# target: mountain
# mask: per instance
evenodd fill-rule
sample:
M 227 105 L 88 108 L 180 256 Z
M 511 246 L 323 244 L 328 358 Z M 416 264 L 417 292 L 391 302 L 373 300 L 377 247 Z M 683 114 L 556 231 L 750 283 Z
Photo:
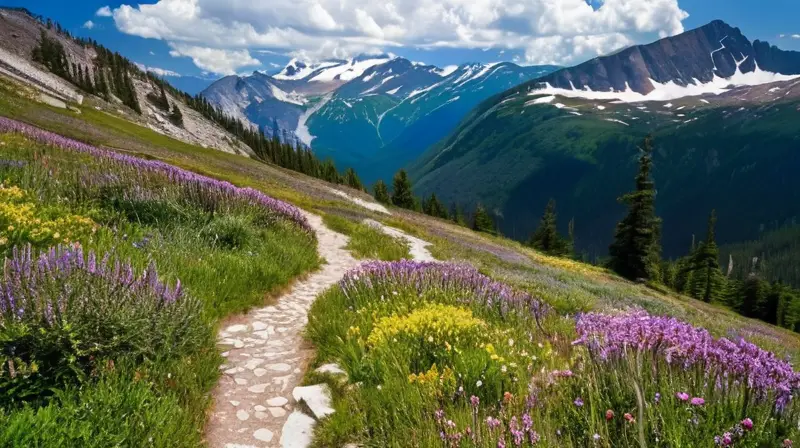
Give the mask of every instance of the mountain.
M 440 68 L 386 55 L 366 55 L 348 60 L 331 60 L 312 64 L 294 59 L 274 76 L 258 72 L 248 76 L 230 76 L 217 81 L 201 94 L 212 103 L 218 105 L 230 115 L 243 119 L 286 138 L 311 147 L 318 156 L 333 159 L 341 168 L 353 166 L 366 183 L 391 176 L 395 170 L 418 156 L 429 146 L 442 138 L 474 107 L 487 98 L 523 82 L 553 71 L 556 67 L 521 67 L 511 63 L 475 64 Z
M 22 85 L 32 87 L 38 94 L 39 100 L 57 108 L 68 110 L 71 103 L 91 106 L 96 110 L 117 116 L 187 143 L 214 148 L 222 151 L 243 154 L 253 153 L 249 148 L 218 124 L 211 121 L 186 105 L 184 95 L 170 89 L 165 94 L 170 105 L 180 104 L 182 115 L 182 124 L 178 125 L 171 120 L 169 107 L 166 111 L 151 99 L 160 96 L 160 90 L 154 79 L 150 78 L 131 61 L 92 42 L 75 38 L 57 24 L 34 15 L 25 9 L 15 8 L 0 8 L 0 74 Z M 34 50 L 40 46 L 42 34 L 63 52 L 63 65 L 71 80 L 57 75 L 45 65 L 33 59 Z M 111 90 L 105 99 L 102 95 L 87 94 L 80 81 L 89 79 L 89 84 L 98 85 L 100 72 Z M 128 82 L 119 82 L 117 86 L 112 79 L 116 75 L 120 75 L 119 80 Z M 141 110 L 141 115 L 130 107 L 135 103 Z M 71 75 L 77 70 L 81 76 Z
M 564 234 L 569 220 L 575 218 L 576 247 L 592 255 L 603 256 L 624 209 L 615 199 L 633 187 L 638 145 L 647 133 L 655 136 L 655 179 L 658 187 L 657 210 L 664 221 L 663 245 L 668 257 L 687 253 L 693 234 L 702 233 L 709 210 L 716 208 L 719 219 L 718 238 L 722 244 L 757 238 L 762 229 L 791 220 L 800 213 L 800 182 L 795 174 L 800 166 L 800 154 L 796 150 L 800 135 L 800 78 L 800 53 L 783 51 L 764 42 L 750 42 L 739 30 L 717 20 L 703 27 L 647 45 L 633 47 L 530 81 L 482 103 L 448 135 L 409 166 L 418 195 L 435 192 L 441 200 L 471 205 L 481 202 L 495 212 L 503 233 L 524 240 L 536 226 L 549 198 L 556 198 Z

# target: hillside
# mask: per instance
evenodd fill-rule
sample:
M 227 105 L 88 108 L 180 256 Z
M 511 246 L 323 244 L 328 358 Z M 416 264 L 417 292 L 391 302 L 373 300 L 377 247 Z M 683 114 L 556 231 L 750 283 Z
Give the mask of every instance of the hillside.
M 39 45 L 42 32 L 65 47 L 69 64 L 84 68 L 94 76 L 97 84 L 98 54 L 93 48 L 83 46 L 54 29 L 48 29 L 26 12 L 8 9 L 0 9 L 0 33 L 2 43 L 0 47 L 0 71 L 6 75 L 32 86 L 41 92 L 43 101 L 65 108 L 69 102 L 84 103 L 100 110 L 146 126 L 158 132 L 188 143 L 234 153 L 253 153 L 248 147 L 240 143 L 237 138 L 188 107 L 182 107 L 184 126 L 177 126 L 170 121 L 169 112 L 160 109 L 147 99 L 148 95 L 159 95 L 158 87 L 146 79 L 142 71 L 133 80 L 137 101 L 143 110 L 141 115 L 134 112 L 118 98 L 112 95 L 108 101 L 98 95 L 88 95 L 73 84 L 51 73 L 45 68 L 31 60 L 32 51 Z M 183 101 L 169 92 L 167 96 L 170 103 L 184 105 Z M 110 75 L 105 68 L 106 78 Z
M 637 413 L 634 387 L 625 360 L 586 364 L 589 349 L 568 343 L 586 332 L 588 323 L 575 329 L 575 312 L 615 312 L 642 309 L 707 328 L 713 336 L 744 337 L 766 349 L 794 357 L 800 352 L 800 339 L 793 333 L 738 316 L 726 309 L 621 280 L 603 269 L 567 260 L 547 257 L 506 239 L 491 237 L 408 211 L 364 208 L 347 198 L 370 199 L 353 190 L 336 194 L 328 183 L 246 158 L 182 143 L 145 128 L 79 105 L 80 114 L 40 104 L 6 89 L 0 112 L 90 142 L 119 142 L 121 154 L 90 147 L 4 120 L 1 155 L 12 162 L 0 165 L 4 180 L 26 192 L 45 184 L 41 200 L 24 195 L 22 201 L 49 201 L 56 187 L 70 200 L 67 214 L 96 219 L 98 239 L 74 234 L 87 251 L 115 248 L 118 256 L 131 258 L 138 273 L 155 256 L 160 277 L 172 295 L 177 278 L 185 290 L 173 315 L 192 325 L 190 333 L 176 333 L 175 321 L 147 307 L 119 308 L 122 312 L 139 309 L 143 319 L 116 330 L 119 337 L 136 335 L 141 321 L 160 323 L 150 342 L 173 336 L 186 350 L 140 365 L 133 352 L 104 351 L 116 368 L 96 369 L 79 394 L 70 389 L 36 413 L 25 410 L 0 412 L 0 439 L 24 445 L 77 446 L 117 439 L 160 446 L 196 446 L 202 434 L 211 446 L 292 438 L 305 446 L 356 443 L 403 446 L 406 431 L 417 427 L 420 446 L 439 446 L 437 389 L 419 394 L 433 375 L 444 378 L 442 393 L 455 393 L 461 383 L 472 402 L 464 396 L 441 410 L 454 422 L 453 434 L 463 431 L 475 412 L 482 421 L 503 412 L 535 417 L 537 437 L 544 441 L 564 437 L 578 445 L 593 434 L 629 447 L 625 412 Z M 660 375 L 641 380 L 648 398 L 661 389 L 663 412 L 684 409 L 672 388 L 703 397 L 710 416 L 698 422 L 700 430 L 670 433 L 671 441 L 696 445 L 740 421 L 741 410 L 663 361 L 653 349 L 659 372 L 671 371 L 668 386 Z M 436 340 L 414 364 L 405 364 L 407 344 L 425 338 L 398 339 L 390 365 L 402 370 L 399 376 L 373 368 L 381 349 L 370 344 L 372 356 L 339 357 L 343 353 L 362 353 L 376 327 L 389 329 L 406 317 L 422 331 L 457 318 L 454 352 Z M 796 431 L 771 426 L 774 392 L 757 384 L 768 398 L 751 403 L 746 414 L 761 429 L 747 437 L 766 443 L 797 437 Z M 403 257 L 421 253 L 456 264 L 405 261 L 367 264 L 345 275 L 350 256 L 365 256 L 361 249 L 399 247 Z M 306 228 L 314 229 L 314 245 L 327 262 L 322 269 L 264 307 L 264 294 L 315 268 Z M 241 209 L 237 204 L 248 191 L 179 170 L 161 162 L 177 165 L 300 205 L 306 212 L 265 199 Z M 536 395 L 536 402 L 558 405 L 523 409 L 529 384 L 539 384 L 539 375 L 529 376 L 528 366 L 557 381 Z M 99 182 L 118 182 L 117 189 L 82 190 L 72 181 L 75 168 Z M 197 320 L 195 304 L 217 319 L 234 313 L 215 338 L 207 324 Z M 362 225 L 365 217 L 392 227 L 409 245 Z M 210 424 L 203 429 L 215 381 L 231 398 L 217 396 Z M 311 305 L 307 332 L 317 351 L 307 351 L 298 335 L 304 324 L 306 307 Z M 47 163 L 64 182 L 39 182 L 41 163 Z M 587 409 L 592 405 L 599 413 L 553 414 L 545 409 Z M 660 414 L 652 419 L 637 417 L 648 435 L 660 434 L 648 423 L 672 414 Z M 203 230 L 210 204 L 216 204 L 213 230 Z M 80 326 L 77 335 L 101 343 L 90 326 Z M 103 191 L 124 193 L 109 201 L 90 199 Z M 291 366 L 310 361 L 313 368 L 298 377 Z M 584 389 L 588 383 L 620 394 L 614 397 Z M 698 343 L 717 350 L 722 343 L 705 336 Z M 346 280 L 330 288 L 310 305 L 320 286 Z M 654 321 L 693 333 L 693 328 L 665 320 Z M 605 409 L 614 409 L 613 425 L 605 426 Z M 669 421 L 667 428 L 681 428 L 685 419 Z M 326 387 L 331 401 L 315 402 Z M 183 173 L 167 183 L 161 176 L 165 173 Z M 732 366 L 749 362 L 732 353 Z M 187 194 L 185 180 L 201 182 Z M 474 337 L 485 338 L 483 347 L 471 346 Z M 141 167 L 134 176 L 126 167 L 132 162 Z M 366 256 L 397 259 L 383 251 Z M 160 216 L 162 199 L 173 208 Z M 260 213 L 286 218 L 259 220 Z M 325 415 L 311 436 L 315 417 Z M 272 261 L 252 264 L 253 258 L 267 257 Z M 414 416 L 400 425 L 396 415 Z M 381 296 L 394 298 L 383 305 L 375 299 Z M 125 224 L 129 233 L 110 233 Z M 367 322 L 367 315 L 391 320 Z M 482 440 L 495 446 L 497 434 Z M 627 316 L 618 325 L 633 328 Z M 104 413 L 85 415 L 86 410 L 103 409 Z M 46 382 L 53 378 L 41 373 L 36 378 Z M 372 436 L 365 428 L 384 428 Z M 465 380 L 451 384 L 458 372 Z M 127 426 L 134 415 L 141 424 Z M 309 407 L 296 406 L 305 396 Z M 249 314 L 234 315 L 252 305 Z M 76 425 L 53 424 L 68 419 Z M 69 281 L 82 285 L 78 274 Z M 620 384 L 614 374 L 629 379 Z M 98 363 L 79 365 L 90 370 Z
M 410 166 L 418 193 L 433 193 L 446 202 L 474 203 L 480 201 L 503 217 L 497 221 L 504 233 L 516 239 L 527 239 L 549 198 L 557 199 L 563 233 L 569 220 L 574 217 L 577 248 L 591 257 L 604 256 L 623 208 L 615 201 L 626 189 L 635 171 L 636 148 L 646 134 L 653 134 L 656 148 L 654 174 L 658 190 L 657 212 L 663 219 L 663 244 L 666 257 L 678 257 L 688 252 L 693 236 L 701 232 L 708 212 L 715 208 L 719 217 L 719 241 L 727 243 L 756 238 L 763 226 L 792 219 L 798 213 L 793 172 L 797 165 L 796 142 L 800 135 L 793 123 L 799 115 L 796 53 L 782 51 L 758 42 L 752 44 L 736 29 L 717 21 L 701 28 L 645 46 L 636 47 L 557 72 L 514 89 L 482 104 L 460 123 L 457 129 Z M 765 66 L 780 72 L 766 72 Z

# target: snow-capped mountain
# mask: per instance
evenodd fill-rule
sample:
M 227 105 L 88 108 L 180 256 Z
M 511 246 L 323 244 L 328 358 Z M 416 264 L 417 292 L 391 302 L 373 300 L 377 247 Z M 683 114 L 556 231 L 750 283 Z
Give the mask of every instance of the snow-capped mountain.
M 354 166 L 368 182 L 399 167 L 398 162 L 409 160 L 443 136 L 479 102 L 506 89 L 552 71 L 556 67 L 521 67 L 510 63 L 470 64 L 441 68 L 386 55 L 366 55 L 347 60 L 331 60 L 313 63 L 293 59 L 275 75 L 256 72 L 248 76 L 230 76 L 217 81 L 202 93 L 209 101 L 218 105 L 228 114 L 261 127 L 269 134 L 276 131 L 290 141 L 295 140 L 311 147 L 322 156 L 330 156 L 341 166 Z M 391 145 L 399 138 L 404 142 L 401 149 Z M 403 135 L 413 125 L 415 135 Z
M 444 69 L 399 59 L 369 69 L 361 76 L 339 88 L 319 110 L 309 117 L 307 125 L 309 135 L 314 137 L 312 147 L 322 157 L 330 156 L 342 165 L 360 168 L 359 173 L 366 182 L 389 177 L 393 171 L 414 159 L 428 147 L 448 135 L 461 119 L 482 101 L 511 87 L 551 72 L 558 68 L 553 66 L 521 67 L 511 63 L 469 64 Z

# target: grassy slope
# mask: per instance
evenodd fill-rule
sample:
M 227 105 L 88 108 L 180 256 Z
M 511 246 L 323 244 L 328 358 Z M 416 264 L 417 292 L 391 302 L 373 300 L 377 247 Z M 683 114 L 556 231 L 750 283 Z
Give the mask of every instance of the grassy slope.
M 257 187 L 274 196 L 292 201 L 304 207 L 358 221 L 369 216 L 432 242 L 434 255 L 441 259 L 467 260 L 492 276 L 533 292 L 555 306 L 561 313 L 572 313 L 589 309 L 608 310 L 638 305 L 654 313 L 672 315 L 698 325 L 705 326 L 716 335 L 742 334 L 765 348 L 794 357 L 800 354 L 800 338 L 793 333 L 736 315 L 728 310 L 627 282 L 603 270 L 584 264 L 545 257 L 506 239 L 489 237 L 417 214 L 396 210 L 394 216 L 389 218 L 356 208 L 326 193 L 326 187 L 318 181 L 240 157 L 180 144 L 112 117 L 100 117 L 91 113 L 76 115 L 10 97 L 4 93 L 0 98 L 0 113 L 11 116 L 85 140 L 104 139 L 118 148 L 161 159 L 244 185 Z M 64 126 L 65 116 L 81 126 Z M 105 128 L 106 120 L 110 120 L 118 131 Z
M 564 233 L 570 217 L 576 220 L 577 247 L 594 255 L 605 255 L 616 220 L 625 212 L 615 199 L 629 189 L 635 173 L 636 146 L 646 133 L 654 133 L 656 149 L 654 175 L 659 190 L 658 213 L 664 220 L 664 251 L 669 258 L 685 254 L 693 235 L 701 232 L 710 209 L 716 208 L 719 219 L 718 240 L 723 243 L 756 238 L 761 226 L 791 220 L 800 210 L 796 209 L 798 185 L 791 167 L 795 166 L 797 102 L 774 103 L 739 111 L 739 106 L 688 106 L 679 112 L 654 103 L 645 111 L 630 105 L 606 104 L 601 112 L 590 101 L 555 99 L 576 110 L 558 109 L 549 104 L 524 106 L 530 98 L 522 95 L 482 114 L 475 112 L 449 138 L 427 152 L 410 170 L 421 193 L 435 192 L 443 201 L 469 203 L 481 200 L 491 209 L 499 209 L 506 218 L 500 222 L 504 233 L 518 239 L 527 238 L 550 197 L 557 199 Z M 629 126 L 606 119 L 624 120 Z
M 315 179 L 242 157 L 187 145 L 117 118 L 102 114 L 129 134 L 140 137 L 121 138 L 125 135 L 104 128 L 105 121 L 92 114 L 78 115 L 25 100 L 6 90 L 0 97 L 0 113 L 89 141 L 94 137 L 116 142 L 116 146 L 131 151 L 138 146 L 138 154 L 157 158 L 244 186 L 252 186 L 278 198 L 288 200 L 304 208 L 357 221 L 370 217 L 432 242 L 435 256 L 444 260 L 453 259 L 473 262 L 492 275 L 536 292 L 566 310 L 607 309 L 638 305 L 656 313 L 676 315 L 698 325 L 704 325 L 717 334 L 724 334 L 730 330 L 755 335 L 763 340 L 764 346 L 792 355 L 800 355 L 800 337 L 792 333 L 689 298 L 660 293 L 649 288 L 622 280 L 612 274 L 585 264 L 545 257 L 511 240 L 490 237 L 419 214 L 396 210 L 391 218 L 359 208 L 329 193 L 327 185 Z M 81 128 L 63 126 L 64 117 L 77 120 Z M 88 131 L 89 138 L 82 137 Z

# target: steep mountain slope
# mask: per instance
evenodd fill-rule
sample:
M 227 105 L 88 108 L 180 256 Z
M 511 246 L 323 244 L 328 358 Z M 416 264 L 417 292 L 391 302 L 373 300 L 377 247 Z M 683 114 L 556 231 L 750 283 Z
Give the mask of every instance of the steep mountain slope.
M 444 140 L 432 148 L 411 166 L 417 193 L 436 192 L 444 201 L 472 204 L 481 201 L 497 213 L 501 230 L 518 239 L 525 239 L 535 227 L 549 197 L 556 198 L 563 232 L 570 218 L 574 218 L 578 248 L 596 256 L 605 254 L 616 222 L 625 211 L 615 198 L 632 187 L 638 145 L 645 134 L 653 133 L 656 142 L 655 177 L 658 188 L 657 208 L 664 221 L 663 247 L 669 257 L 686 253 L 693 234 L 702 232 L 708 211 L 716 207 L 719 218 L 718 238 L 723 243 L 755 238 L 764 225 L 788 220 L 800 213 L 800 185 L 793 174 L 800 165 L 796 149 L 800 130 L 795 124 L 800 117 L 799 53 L 782 51 L 763 42 L 750 43 L 738 30 L 718 21 L 696 30 L 559 71 L 510 90 L 480 105 Z
M 148 97 L 158 96 L 161 91 L 140 72 L 131 79 L 142 114 L 137 114 L 124 105 L 122 100 L 111 94 L 108 102 L 96 95 L 88 95 L 72 83 L 52 73 L 44 66 L 32 60 L 33 51 L 39 44 L 42 31 L 50 39 L 61 44 L 66 54 L 67 63 L 71 66 L 85 68 L 86 76 L 96 84 L 98 70 L 106 70 L 99 67 L 97 50 L 90 46 L 83 46 L 55 28 L 50 29 L 25 10 L 13 9 L 0 9 L 0 75 L 34 88 L 40 92 L 40 100 L 52 106 L 66 109 L 70 103 L 91 104 L 95 109 L 119 116 L 150 128 L 162 134 L 167 135 L 188 143 L 239 154 L 250 154 L 250 149 L 225 130 L 188 107 L 181 100 L 170 93 L 165 93 L 170 104 L 180 104 L 184 124 L 178 126 L 170 120 L 170 111 L 160 109 Z
M 475 106 L 485 99 L 518 84 L 550 72 L 557 67 L 521 67 L 509 63 L 487 64 L 466 64 L 459 67 L 440 68 L 382 55 L 360 57 L 345 61 L 325 61 L 313 64 L 292 59 L 279 73 L 271 76 L 259 72 L 245 77 L 234 76 L 220 79 L 202 93 L 209 101 L 222 107 L 229 115 L 245 119 L 265 129 L 310 146 L 321 157 L 331 157 L 340 167 L 353 166 L 367 183 L 390 175 L 406 162 L 414 159 L 426 148 L 443 137 Z

